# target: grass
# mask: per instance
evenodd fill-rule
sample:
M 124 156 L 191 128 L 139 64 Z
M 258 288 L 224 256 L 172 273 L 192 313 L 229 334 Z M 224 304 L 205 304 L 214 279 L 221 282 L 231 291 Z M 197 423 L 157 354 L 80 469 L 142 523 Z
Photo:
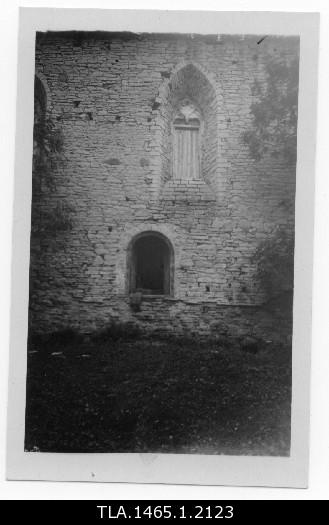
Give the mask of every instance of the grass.
M 41 338 L 30 338 L 28 346 L 28 365 L 25 448 L 29 451 L 54 452 L 162 452 L 218 454 L 243 454 L 281 456 L 289 455 L 290 443 L 290 417 L 291 379 L 290 348 L 263 344 L 257 353 L 242 351 L 240 346 L 227 341 L 203 343 L 196 341 L 144 337 L 132 331 L 128 336 L 110 330 L 94 337 L 84 338 L 70 331 Z

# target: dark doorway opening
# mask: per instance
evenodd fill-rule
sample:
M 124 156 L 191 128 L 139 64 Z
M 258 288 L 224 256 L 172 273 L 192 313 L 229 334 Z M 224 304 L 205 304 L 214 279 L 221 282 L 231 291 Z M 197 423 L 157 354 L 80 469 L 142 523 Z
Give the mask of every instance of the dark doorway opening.
M 131 256 L 131 265 L 130 286 L 131 292 L 140 292 L 146 295 L 169 295 L 171 291 L 171 280 L 170 276 L 171 270 L 171 250 L 168 241 L 161 235 L 154 233 L 143 233 L 133 242 Z

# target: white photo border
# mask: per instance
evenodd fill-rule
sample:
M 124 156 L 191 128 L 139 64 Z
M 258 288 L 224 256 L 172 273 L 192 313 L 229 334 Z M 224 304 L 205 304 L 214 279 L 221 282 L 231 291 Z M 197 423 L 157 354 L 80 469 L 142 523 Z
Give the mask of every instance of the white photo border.
M 12 289 L 7 451 L 7 480 L 24 480 L 83 481 L 255 486 L 306 488 L 308 479 L 312 287 L 316 119 L 319 13 L 168 11 L 80 9 L 20 8 L 17 109 L 16 124 L 15 188 L 12 269 Z M 300 60 L 295 230 L 295 278 L 294 282 L 291 447 L 291 457 L 236 456 L 176 454 L 100 453 L 36 453 L 24 452 L 28 309 L 31 203 L 33 100 L 35 45 L 35 32 L 48 30 L 119 31 L 174 33 L 281 35 L 300 36 Z

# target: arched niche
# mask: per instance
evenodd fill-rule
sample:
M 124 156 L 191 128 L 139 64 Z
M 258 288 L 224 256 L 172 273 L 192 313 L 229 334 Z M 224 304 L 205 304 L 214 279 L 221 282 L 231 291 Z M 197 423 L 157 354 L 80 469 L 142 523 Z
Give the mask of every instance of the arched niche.
M 129 294 L 139 292 L 144 296 L 150 296 L 157 295 L 162 296 L 167 295 L 173 295 L 174 283 L 174 251 L 171 243 L 163 234 L 153 231 L 148 231 L 137 234 L 130 242 L 127 253 L 128 287 Z
M 161 184 L 162 188 L 169 180 L 174 179 L 177 172 L 177 133 L 177 117 L 185 107 L 192 111 L 192 118 L 184 123 L 189 129 L 184 137 L 191 140 L 182 141 L 187 147 L 185 154 L 189 151 L 187 162 L 193 163 L 189 176 L 183 178 L 187 180 L 193 179 L 202 181 L 217 190 L 219 157 L 218 144 L 219 137 L 218 128 L 218 100 L 214 84 L 200 67 L 193 63 L 185 63 L 173 71 L 172 75 L 160 89 L 158 97 L 159 102 L 158 117 L 158 123 L 161 130 L 160 145 L 161 167 Z

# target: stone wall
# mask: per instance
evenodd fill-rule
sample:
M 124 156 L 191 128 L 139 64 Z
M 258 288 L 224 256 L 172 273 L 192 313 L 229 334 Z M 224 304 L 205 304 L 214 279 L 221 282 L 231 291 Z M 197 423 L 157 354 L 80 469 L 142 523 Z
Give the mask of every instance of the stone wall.
M 274 317 L 261 307 L 265 297 L 255 274 L 252 258 L 259 243 L 270 236 L 279 224 L 292 231 L 294 227 L 295 168 L 285 166 L 269 155 L 260 162 L 253 161 L 241 139 L 241 133 L 251 125 L 252 84 L 266 82 L 264 66 L 270 55 L 298 55 L 298 43 L 294 38 L 267 37 L 260 45 L 258 37 L 220 36 L 149 35 L 90 33 L 42 33 L 36 37 L 36 74 L 43 83 L 47 97 L 47 116 L 62 136 L 63 147 L 51 166 L 51 182 L 45 176 L 39 192 L 33 194 L 33 230 L 31 238 L 30 322 L 35 329 L 47 331 L 72 326 L 86 331 L 102 327 L 113 320 L 135 322 L 148 329 L 211 332 L 217 323 L 222 331 L 239 331 L 265 333 L 269 326 L 275 331 Z M 127 283 L 127 249 L 134 236 L 145 231 L 157 231 L 166 236 L 173 246 L 175 255 L 173 297 L 144 298 L 140 313 L 130 307 Z M 171 119 L 178 102 L 184 95 L 193 98 L 203 115 L 202 177 L 201 181 L 177 181 L 172 178 Z M 59 231 L 46 227 L 44 219 L 62 207 L 69 211 L 71 227 Z

